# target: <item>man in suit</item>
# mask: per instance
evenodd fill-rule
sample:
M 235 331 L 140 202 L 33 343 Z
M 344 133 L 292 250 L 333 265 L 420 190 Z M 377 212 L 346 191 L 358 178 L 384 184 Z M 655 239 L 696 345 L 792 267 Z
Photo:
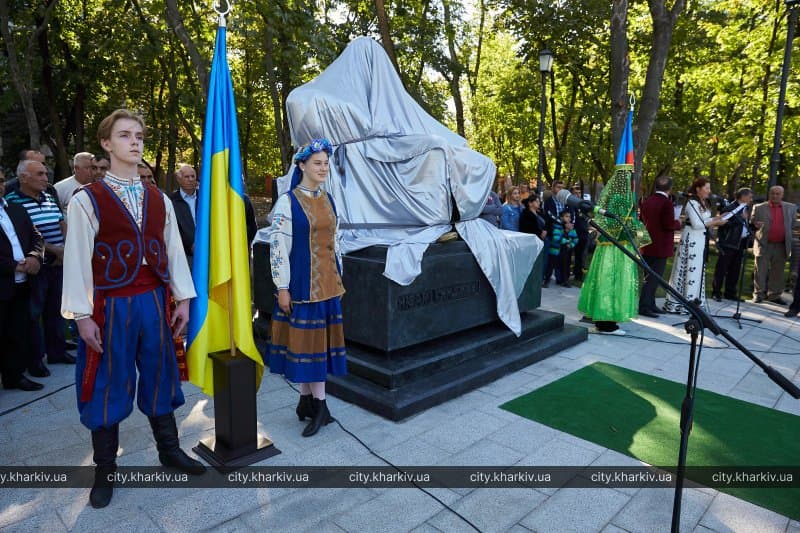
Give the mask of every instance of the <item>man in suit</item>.
M 36 230 L 24 207 L 7 203 L 2 196 L 5 192 L 5 176 L 0 171 L 0 337 L 3 341 L 0 345 L 0 370 L 3 388 L 33 391 L 42 389 L 43 385 L 30 380 L 23 375 L 29 356 L 30 347 L 29 338 L 25 333 L 29 330 L 31 321 L 29 307 L 30 293 L 29 278 L 38 274 L 43 259 L 44 245 L 41 234 Z
M 197 195 L 198 184 L 196 171 L 192 166 L 184 164 L 180 166 L 175 175 L 179 188 L 169 195 L 174 207 L 183 246 L 190 266 L 192 265 L 196 219 Z
M 748 187 L 737 190 L 736 200 L 722 210 L 722 214 L 735 212 L 728 221 L 728 223 L 719 227 L 717 238 L 718 260 L 716 264 L 712 286 L 712 297 L 717 301 L 721 301 L 723 296 L 722 289 L 724 281 L 724 298 L 736 301 L 739 297 L 736 285 L 740 275 L 743 253 L 747 246 L 751 232 L 748 221 L 749 217 L 748 211 L 753 195 L 752 191 Z
M 674 245 L 674 232 L 680 229 L 680 221 L 675 218 L 674 208 L 670 198 L 670 194 L 672 187 L 672 178 L 668 176 L 659 176 L 655 182 L 655 192 L 644 201 L 641 206 L 641 217 L 652 239 L 652 243 L 642 249 L 642 254 L 646 262 L 659 276 L 663 277 L 666 265 L 667 258 L 672 257 Z M 639 314 L 645 316 L 653 318 L 659 317 L 655 301 L 655 293 L 658 283 L 655 277 L 646 273 L 639 301 Z
M 797 206 L 791 203 L 783 201 L 784 188 L 780 186 L 774 186 L 769 189 L 768 201 L 754 206 L 749 222 L 756 228 L 754 246 L 755 266 L 753 303 L 762 303 L 765 298 L 771 302 L 782 304 L 786 303 L 781 297 L 784 286 L 784 269 L 787 259 L 791 256 L 792 242 L 792 233 L 797 211 Z

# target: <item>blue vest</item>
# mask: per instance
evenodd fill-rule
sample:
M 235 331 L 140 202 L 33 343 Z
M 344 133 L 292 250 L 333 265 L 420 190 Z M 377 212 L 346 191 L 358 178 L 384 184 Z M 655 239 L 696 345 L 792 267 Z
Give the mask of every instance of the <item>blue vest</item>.
M 303 208 L 291 189 L 288 194 L 291 203 L 292 221 L 292 248 L 289 255 L 289 263 L 291 267 L 291 273 L 289 289 L 292 301 L 309 301 L 311 292 L 310 280 L 311 276 L 311 264 L 309 234 L 310 236 L 310 224 Z M 335 215 L 337 214 L 335 204 L 330 194 L 326 193 Z M 337 261 L 337 267 L 341 273 L 341 268 Z

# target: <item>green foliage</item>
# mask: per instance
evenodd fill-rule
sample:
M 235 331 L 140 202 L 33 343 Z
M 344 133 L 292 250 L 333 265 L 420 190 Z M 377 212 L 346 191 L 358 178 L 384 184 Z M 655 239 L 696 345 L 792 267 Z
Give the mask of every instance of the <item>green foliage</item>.
M 400 76 L 407 90 L 430 114 L 456 129 L 454 96 L 462 96 L 467 139 L 473 147 L 494 159 L 501 174 L 513 176 L 516 182 L 536 179 L 541 89 L 537 54 L 546 45 L 555 55 L 553 84 L 547 83 L 546 180 L 604 182 L 613 166 L 609 89 L 610 3 L 569 0 L 538 2 L 531 0 L 399 0 L 385 3 Z M 29 77 L 41 136 L 62 176 L 70 174 L 57 157 L 83 150 L 98 151 L 94 133 L 101 117 L 122 104 L 144 112 L 150 131 L 145 156 L 156 168 L 162 186 L 171 187 L 167 178 L 178 162 L 199 163 L 205 100 L 197 64 L 166 17 L 167 0 L 7 0 L 16 59 Z M 672 173 L 680 189 L 697 174 L 710 175 L 715 191 L 723 194 L 743 185 L 763 190 L 767 178 L 787 20 L 786 7 L 781 0 L 690 1 L 676 26 L 660 97 L 660 107 L 644 160 L 643 183 L 647 187 L 659 173 Z M 238 106 L 243 161 L 251 191 L 262 190 L 266 175 L 282 175 L 291 153 L 284 104 L 290 90 L 310 80 L 334 60 L 354 36 L 379 36 L 373 0 L 267 0 L 235 3 L 228 19 L 228 51 Z M 0 66 L 1 167 L 14 168 L 17 152 L 29 144 L 27 122 L 10 67 L 6 43 L 1 43 Z M 788 88 L 779 182 L 797 190 L 800 149 L 800 51 L 795 48 Z M 631 2 L 628 17 L 630 93 L 641 96 L 652 43 L 652 23 L 646 2 Z M 176 1 L 184 30 L 206 64 L 210 66 L 217 21 L 210 2 Z M 34 33 L 53 1 L 52 13 L 40 38 Z M 49 65 L 52 81 L 44 75 Z

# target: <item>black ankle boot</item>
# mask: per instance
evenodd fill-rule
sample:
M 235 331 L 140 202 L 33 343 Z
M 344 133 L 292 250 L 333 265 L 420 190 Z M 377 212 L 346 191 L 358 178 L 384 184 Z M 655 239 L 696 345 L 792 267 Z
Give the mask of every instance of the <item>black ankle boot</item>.
M 304 430 L 302 434 L 305 437 L 309 437 L 315 435 L 319 430 L 321 426 L 326 425 L 334 421 L 327 407 L 326 400 L 314 398 L 312 399 L 314 411 L 314 416 Z
M 296 408 L 296 413 L 300 421 L 304 421 L 307 416 L 309 419 L 313 418 L 314 414 L 312 398 L 313 398 L 311 394 L 303 395 L 301 393 L 298 404 Z
M 162 465 L 176 468 L 184 472 L 195 475 L 199 475 L 204 473 L 206 469 L 202 463 L 188 456 L 179 446 L 178 433 L 174 413 L 169 413 L 158 417 L 149 417 L 150 423 L 159 454 L 159 459 Z
M 95 471 L 94 483 L 89 496 L 90 504 L 95 508 L 104 508 L 110 503 L 113 493 L 113 476 L 116 471 L 116 458 L 118 447 L 118 425 L 114 425 L 109 428 L 101 428 L 92 432 L 92 444 L 94 453 Z

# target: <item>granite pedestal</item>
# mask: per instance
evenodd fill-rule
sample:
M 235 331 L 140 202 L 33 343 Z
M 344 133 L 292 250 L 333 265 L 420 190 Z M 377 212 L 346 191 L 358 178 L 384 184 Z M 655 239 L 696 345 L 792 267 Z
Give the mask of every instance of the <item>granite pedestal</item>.
M 563 315 L 535 309 L 540 305 L 543 254 L 536 260 L 518 302 L 522 316 L 522 335 L 518 338 L 498 319 L 494 292 L 463 240 L 432 244 L 423 257 L 421 274 L 410 286 L 401 286 L 383 276 L 387 247 L 376 246 L 343 256 L 343 281 L 347 291 L 342 300 L 349 375 L 345 377 L 329 376 L 327 388 L 329 393 L 393 420 L 401 419 L 465 393 L 586 339 L 587 329 L 563 324 Z M 274 305 L 267 244 L 257 244 L 254 248 L 254 287 L 259 317 L 255 334 L 265 340 L 269 334 L 268 317 Z

